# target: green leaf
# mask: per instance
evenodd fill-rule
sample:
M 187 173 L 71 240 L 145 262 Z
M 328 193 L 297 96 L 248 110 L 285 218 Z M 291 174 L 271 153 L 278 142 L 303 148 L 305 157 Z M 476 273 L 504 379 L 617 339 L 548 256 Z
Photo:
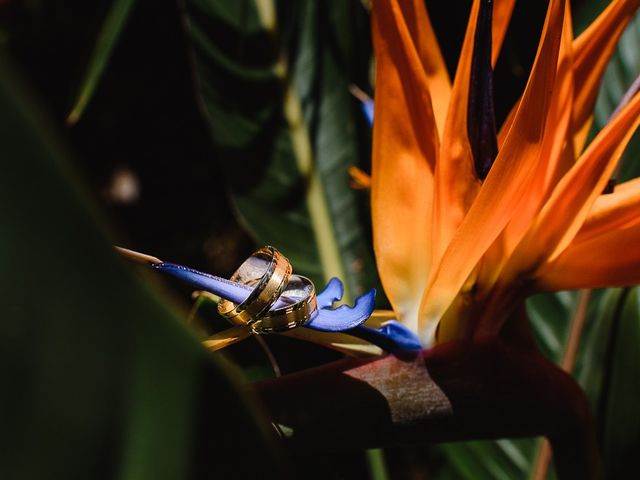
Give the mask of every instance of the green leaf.
M 366 78 L 370 52 L 366 11 L 358 3 L 335 0 L 328 3 L 303 1 L 277 11 L 275 2 L 188 0 L 186 4 L 188 32 L 194 50 L 195 72 L 203 106 L 219 156 L 241 218 L 260 243 L 274 245 L 292 261 L 295 271 L 311 278 L 318 286 L 334 275 L 346 281 L 348 299 L 377 284 L 369 232 L 360 219 L 366 216 L 366 198 L 349 187 L 348 167 L 359 162 L 361 145 L 358 128 L 362 128 L 357 102 L 349 96 L 348 85 L 358 78 Z
M 578 378 L 590 397 L 593 409 L 597 416 L 598 431 L 602 448 L 603 478 L 621 478 L 634 469 L 637 462 L 637 453 L 640 448 L 640 417 L 638 413 L 638 399 L 640 395 L 640 353 L 638 349 L 640 342 L 640 290 L 635 288 L 625 290 L 617 289 L 608 291 L 602 304 L 602 314 L 597 325 L 587 339 L 585 360 L 578 372 Z
M 110 9 L 99 34 L 86 71 L 73 106 L 67 118 L 67 124 L 72 125 L 77 123 L 89 103 L 104 72 L 110 57 L 127 22 L 136 0 L 114 0 L 113 4 Z
M 114 255 L 109 236 L 94 223 L 99 216 L 82 191 L 72 185 L 64 154 L 41 119 L 44 115 L 27 103 L 0 51 L 0 193 L 0 309 L 0 375 L 3 390 L 0 399 L 0 477 L 15 479 L 48 478 L 52 479 L 121 478 L 125 479 L 257 477 L 277 472 L 263 428 L 219 362 L 214 361 L 148 286 Z M 246 462 L 246 444 L 251 445 L 252 462 Z
M 443 454 L 446 459 L 446 466 L 438 471 L 436 478 L 449 479 L 505 479 L 503 480 L 526 478 L 527 474 L 531 467 L 532 454 L 535 448 L 535 442 L 529 438 L 524 440 L 501 440 L 493 442 L 484 441 L 459 443 L 444 445 L 437 450 L 438 454 Z
M 536 295 L 527 301 L 527 312 L 539 347 L 546 356 L 557 363 L 561 362 L 568 333 L 569 320 L 577 307 L 577 292 L 558 292 L 560 293 Z

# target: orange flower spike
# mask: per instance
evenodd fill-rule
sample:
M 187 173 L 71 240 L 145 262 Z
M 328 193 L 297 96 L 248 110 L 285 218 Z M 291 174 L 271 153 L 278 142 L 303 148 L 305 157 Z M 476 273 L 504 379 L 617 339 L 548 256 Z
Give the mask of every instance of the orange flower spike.
M 583 224 L 591 208 L 605 187 L 633 133 L 640 123 L 640 94 L 637 94 L 629 104 L 599 133 L 573 167 L 558 184 L 533 225 L 515 251 L 503 279 L 507 283 L 511 281 L 521 272 L 531 272 L 540 267 L 544 261 L 551 262 L 563 252 L 574 238 Z
M 558 179 L 565 173 L 573 162 L 573 153 L 572 144 L 565 142 L 570 133 L 574 86 L 572 43 L 573 38 L 572 21 L 569 3 L 567 2 L 565 12 L 564 22 L 555 83 L 551 99 L 551 104 L 546 123 L 554 127 L 546 129 L 542 142 L 541 162 L 527 186 L 527 193 L 513 209 L 518 212 L 510 222 L 505 230 L 503 242 L 505 257 L 509 256 L 517 244 L 525 234 L 532 220 L 538 212 Z
M 573 43 L 574 60 L 575 94 L 573 118 L 574 138 L 574 151 L 578 153 L 582 151 L 592 122 L 592 113 L 598 93 L 600 82 L 610 58 L 622 33 L 640 5 L 640 0 L 614 0 L 598 17 Z M 512 124 L 517 107 L 517 102 L 503 124 L 498 135 L 498 143 L 501 147 Z
M 601 80 L 609 60 L 615 49 L 619 39 L 626 27 L 640 5 L 640 0 L 614 0 L 582 34 L 574 42 L 575 101 L 573 114 L 574 134 L 574 146 L 576 153 L 580 153 L 584 147 L 591 125 L 593 117 L 593 111 L 598 93 Z
M 529 80 L 508 135 L 477 197 L 433 273 L 421 302 L 419 334 L 424 341 L 432 341 L 438 322 L 457 294 L 480 259 L 514 215 L 513 205 L 518 202 L 526 190 L 525 186 L 536 173 L 540 160 L 541 146 L 554 83 L 565 9 L 565 2 L 561 0 L 552 0 L 549 6 L 540 44 Z
M 417 315 L 420 298 L 429 274 L 431 245 L 433 176 L 438 149 L 438 134 L 429 91 L 430 83 L 418 47 L 424 48 L 429 42 L 418 40 L 417 18 L 422 18 L 419 0 L 414 1 L 373 1 L 372 17 L 373 37 L 377 60 L 376 79 L 376 116 L 373 129 L 372 190 L 371 198 L 374 246 L 379 274 L 386 293 L 399 319 L 408 327 L 417 330 Z M 427 27 L 421 24 L 421 32 Z
M 517 212 L 500 236 L 483 256 L 478 269 L 476 282 L 483 290 L 476 293 L 481 296 L 489 291 L 499 278 L 502 268 L 518 243 L 524 235 L 533 219 L 550 193 L 551 188 L 573 163 L 573 151 L 571 143 L 565 141 L 569 133 L 573 100 L 573 89 L 572 46 L 573 37 L 570 4 L 566 2 L 565 15 L 556 76 L 556 86 L 552 94 L 551 107 L 548 114 L 547 125 L 554 125 L 554 129 L 545 131 L 541 156 L 542 161 L 539 165 L 537 174 L 532 176 L 527 186 L 527 192 L 512 209 Z M 438 337 L 441 339 L 446 331 L 442 328 Z
M 640 242 L 638 226 L 640 219 L 637 214 L 640 204 L 640 183 L 636 181 L 627 182 L 618 187 L 617 193 L 601 195 L 627 144 L 640 123 L 640 95 L 636 95 L 614 119 L 600 132 L 569 172 L 560 180 L 542 209 L 533 221 L 524 237 L 510 256 L 507 264 L 499 274 L 499 282 L 493 289 L 490 300 L 474 329 L 474 337 L 497 335 L 505 320 L 504 311 L 509 309 L 518 298 L 531 291 L 598 287 L 640 283 L 640 270 L 633 268 L 638 264 L 635 249 L 622 249 L 628 254 L 611 257 L 611 251 L 619 251 L 623 241 Z M 619 273 L 619 279 L 614 279 L 615 272 Z
M 473 3 L 456 73 L 439 154 L 439 158 L 435 171 L 435 193 L 433 253 L 432 258 L 434 263 L 438 262 L 457 228 L 462 221 L 479 188 L 480 184 L 474 168 L 474 161 L 467 132 L 467 120 L 470 79 L 474 49 L 476 27 L 481 0 L 475 0 Z
M 482 2 L 475 0 L 472 6 L 459 60 L 444 131 L 436 172 L 435 207 L 434 221 L 436 225 L 434 239 L 433 256 L 435 263 L 439 260 L 457 228 L 467 212 L 480 187 L 478 174 L 483 180 L 487 173 L 477 171 L 488 169 L 497 152 L 492 152 L 491 159 L 477 160 L 474 169 L 474 157 L 484 156 L 478 152 L 474 155 L 469 141 L 468 126 L 469 121 L 479 128 L 479 119 L 468 119 L 469 107 L 472 89 L 477 103 L 476 113 L 486 116 L 484 100 L 490 100 L 492 130 L 496 130 L 492 105 L 493 99 L 483 98 L 482 95 L 492 95 L 493 86 L 485 84 L 486 69 L 493 68 L 498 57 L 514 5 L 514 0 L 504 0 L 495 2 L 495 14 L 492 14 L 492 2 Z M 491 33 L 476 30 L 486 28 L 487 20 L 492 18 Z M 484 42 L 488 42 L 486 47 L 492 49 L 487 54 L 490 58 L 484 58 L 485 52 L 475 51 L 485 49 Z M 485 140 L 491 136 L 495 137 L 495 132 L 481 132 Z M 488 16 L 478 28 L 478 15 Z M 471 78 L 473 73 L 484 78 Z M 486 163 L 481 168 L 478 163 Z
M 541 290 L 555 290 L 581 288 L 596 288 L 610 286 L 622 286 L 640 283 L 640 249 L 628 247 L 640 244 L 640 177 L 617 186 L 614 193 L 599 196 L 589 214 L 585 223 L 566 250 L 553 261 L 545 263 L 539 270 L 536 287 Z
M 585 222 L 572 243 L 578 244 L 591 239 L 612 230 L 626 228 L 634 225 L 640 222 L 640 177 L 617 185 L 614 192 L 609 194 L 599 196 L 596 200 Z
M 427 12 L 424 0 L 400 0 L 397 4 L 410 35 L 414 43 L 416 51 L 422 63 L 422 67 L 426 76 L 434 113 L 436 125 L 440 136 L 442 136 L 443 129 L 451 94 L 451 84 L 448 72 Z
M 539 272 L 535 287 L 538 291 L 551 291 L 584 288 L 623 287 L 640 283 L 640 249 L 636 247 L 640 242 L 640 225 L 636 224 L 631 227 L 609 231 L 590 240 L 568 247 L 557 259 L 544 265 Z

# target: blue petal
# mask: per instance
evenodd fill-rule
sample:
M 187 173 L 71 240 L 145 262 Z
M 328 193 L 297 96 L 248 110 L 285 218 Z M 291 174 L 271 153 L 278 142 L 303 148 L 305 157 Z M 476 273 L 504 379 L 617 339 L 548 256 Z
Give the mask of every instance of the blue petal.
M 375 289 L 371 289 L 370 291 L 358 297 L 353 308 L 343 304 L 335 309 L 325 308 L 319 308 L 316 313 L 309 322 L 305 324 L 305 327 L 320 331 L 331 332 L 342 331 L 352 329 L 366 321 L 370 316 L 374 308 L 375 294 Z
M 373 100 L 369 99 L 370 100 L 362 101 L 361 104 L 361 108 L 369 124 L 369 126 L 373 126 L 374 112 L 374 104 Z
M 181 265 L 163 262 L 159 263 L 149 264 L 153 268 L 187 283 L 194 287 L 214 294 L 238 304 L 244 301 L 249 295 L 254 288 L 243 284 L 192 269 Z M 280 299 L 278 299 L 271 308 L 271 310 L 288 306 L 290 302 Z M 332 278 L 327 287 L 331 286 L 333 291 L 335 291 L 334 283 Z M 342 285 L 340 281 L 336 279 L 339 284 L 337 289 L 342 292 Z
M 393 339 L 396 344 L 402 345 L 404 349 L 413 350 L 422 350 L 423 347 L 419 338 L 416 334 L 401 323 L 395 320 L 389 320 L 381 327 L 377 331 L 388 337 Z
M 325 287 L 321 293 L 317 294 L 317 302 L 318 308 L 328 308 L 332 307 L 333 303 L 342 299 L 344 292 L 344 288 L 342 283 L 340 279 L 332 277 Z
M 423 348 L 419 339 L 413 332 L 400 323 L 394 320 L 390 320 L 383 326 L 377 330 L 363 325 L 354 328 L 345 333 L 364 339 L 388 352 L 400 357 L 408 356 L 412 356 Z
M 179 279 L 199 289 L 204 290 L 236 303 L 240 303 L 246 299 L 252 290 L 252 288 L 226 279 L 197 271 L 180 265 L 169 263 L 158 263 L 150 265 L 155 269 Z
M 362 325 L 370 316 L 374 308 L 375 288 L 358 297 L 353 307 L 342 305 L 335 309 L 331 308 L 334 301 L 339 301 L 343 295 L 343 284 L 338 278 L 332 278 L 321 293 L 317 295 L 318 309 L 311 319 L 305 326 L 319 331 L 332 332 L 341 331 L 366 340 L 380 347 L 386 351 L 401 357 L 411 355 L 422 349 L 420 341 L 416 335 L 398 322 L 393 320 L 387 322 L 379 329 L 373 329 Z M 158 263 L 150 265 L 155 269 L 179 279 L 195 287 L 212 293 L 237 303 L 244 301 L 251 292 L 253 288 L 229 280 L 172 263 Z M 279 308 L 278 301 L 273 308 Z

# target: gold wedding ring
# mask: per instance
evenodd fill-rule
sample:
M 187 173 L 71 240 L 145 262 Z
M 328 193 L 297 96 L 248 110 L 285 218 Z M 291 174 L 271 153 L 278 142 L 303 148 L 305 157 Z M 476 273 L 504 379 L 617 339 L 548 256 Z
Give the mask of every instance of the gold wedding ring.
M 291 275 L 287 286 L 280 298 L 282 300 L 291 304 L 266 312 L 268 313 L 252 325 L 253 332 L 258 334 L 282 332 L 302 325 L 306 323 L 317 308 L 316 296 L 314 284 L 308 278 L 297 275 Z
M 292 270 L 291 264 L 284 256 L 273 247 L 267 246 L 256 251 L 237 269 L 230 279 L 235 282 L 254 287 L 250 294 L 244 301 L 237 305 L 227 299 L 221 299 L 218 304 L 218 312 L 230 322 L 237 325 L 243 325 L 252 324 L 262 317 L 272 306 L 286 289 Z

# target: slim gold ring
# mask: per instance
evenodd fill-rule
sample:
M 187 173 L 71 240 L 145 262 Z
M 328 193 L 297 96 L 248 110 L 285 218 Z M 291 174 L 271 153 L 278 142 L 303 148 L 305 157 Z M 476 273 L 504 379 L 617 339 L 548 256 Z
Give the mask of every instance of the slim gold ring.
M 272 247 L 268 246 L 261 248 L 252 254 L 236 271 L 231 277 L 232 281 L 254 287 L 250 294 L 244 301 L 237 305 L 227 299 L 221 299 L 218 304 L 218 312 L 233 324 L 240 325 L 252 324 L 262 317 L 278 299 L 286 288 L 291 275 L 292 267 L 288 260 L 279 251 Z
M 317 308 L 316 296 L 314 284 L 308 278 L 297 275 L 291 275 L 287 286 L 279 299 L 291 302 L 289 305 L 269 311 L 260 319 L 252 325 L 253 332 L 259 334 L 281 332 L 304 325 L 311 317 L 314 312 Z

